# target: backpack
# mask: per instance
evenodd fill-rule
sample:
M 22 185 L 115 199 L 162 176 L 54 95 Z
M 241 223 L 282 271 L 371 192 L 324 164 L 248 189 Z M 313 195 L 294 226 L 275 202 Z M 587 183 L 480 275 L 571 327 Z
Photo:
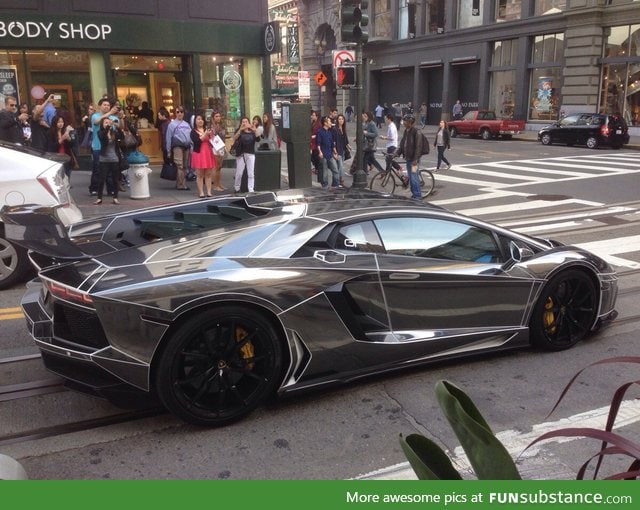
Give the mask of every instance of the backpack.
M 430 150 L 430 145 L 428 140 L 425 134 L 421 132 L 420 133 L 420 134 L 422 138 L 422 148 L 421 155 L 425 155 L 429 154 Z

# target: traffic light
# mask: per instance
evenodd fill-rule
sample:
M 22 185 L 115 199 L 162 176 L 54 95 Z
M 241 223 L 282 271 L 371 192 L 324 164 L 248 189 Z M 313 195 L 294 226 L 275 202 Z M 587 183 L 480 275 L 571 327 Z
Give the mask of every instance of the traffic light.
M 366 43 L 368 39 L 368 32 L 364 29 L 368 24 L 368 15 L 367 11 L 369 0 L 342 0 L 341 5 L 341 36 L 342 42 L 362 43 Z
M 339 88 L 352 88 L 356 86 L 356 70 L 355 66 L 351 65 L 349 66 L 345 65 L 337 66 L 336 73 L 336 83 Z

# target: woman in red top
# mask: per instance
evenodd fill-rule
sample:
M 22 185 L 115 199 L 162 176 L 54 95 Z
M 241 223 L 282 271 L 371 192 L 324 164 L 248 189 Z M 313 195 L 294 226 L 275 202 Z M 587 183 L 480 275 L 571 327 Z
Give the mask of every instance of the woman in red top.
M 203 115 L 199 113 L 194 116 L 194 127 L 191 133 L 191 139 L 193 143 L 193 147 L 191 157 L 191 167 L 196 170 L 196 181 L 198 192 L 200 198 L 205 198 L 205 189 L 207 197 L 211 197 L 212 179 L 215 162 L 210 141 L 213 135 L 211 129 L 205 128 L 206 121 Z
M 73 136 L 75 135 L 75 131 L 73 127 L 65 121 L 64 117 L 57 115 L 53 118 L 49 133 L 47 150 L 51 152 L 55 152 L 68 155 L 70 159 L 64 166 L 66 175 L 70 179 L 72 164 L 73 153 L 72 148 Z

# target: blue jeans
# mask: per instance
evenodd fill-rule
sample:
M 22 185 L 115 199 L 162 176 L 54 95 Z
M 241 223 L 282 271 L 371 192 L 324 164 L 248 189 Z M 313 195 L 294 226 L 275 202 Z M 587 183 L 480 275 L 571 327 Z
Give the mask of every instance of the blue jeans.
M 411 193 L 411 198 L 416 199 L 420 199 L 422 198 L 417 164 L 416 167 L 415 172 L 412 171 L 412 166 L 413 166 L 411 161 L 406 161 L 406 165 L 407 171 L 409 177 L 409 181 Z

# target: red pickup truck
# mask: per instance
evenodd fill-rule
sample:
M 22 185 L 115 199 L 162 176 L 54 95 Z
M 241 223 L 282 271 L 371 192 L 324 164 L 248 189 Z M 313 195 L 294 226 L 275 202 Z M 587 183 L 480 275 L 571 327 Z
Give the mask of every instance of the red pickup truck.
M 473 136 L 480 136 L 482 139 L 487 140 L 500 136 L 505 139 L 508 139 L 524 130 L 525 124 L 524 120 L 502 119 L 498 119 L 494 111 L 488 111 L 481 110 L 467 112 L 462 119 L 449 121 L 448 125 L 451 136 L 455 137 L 459 134 L 465 134 Z

